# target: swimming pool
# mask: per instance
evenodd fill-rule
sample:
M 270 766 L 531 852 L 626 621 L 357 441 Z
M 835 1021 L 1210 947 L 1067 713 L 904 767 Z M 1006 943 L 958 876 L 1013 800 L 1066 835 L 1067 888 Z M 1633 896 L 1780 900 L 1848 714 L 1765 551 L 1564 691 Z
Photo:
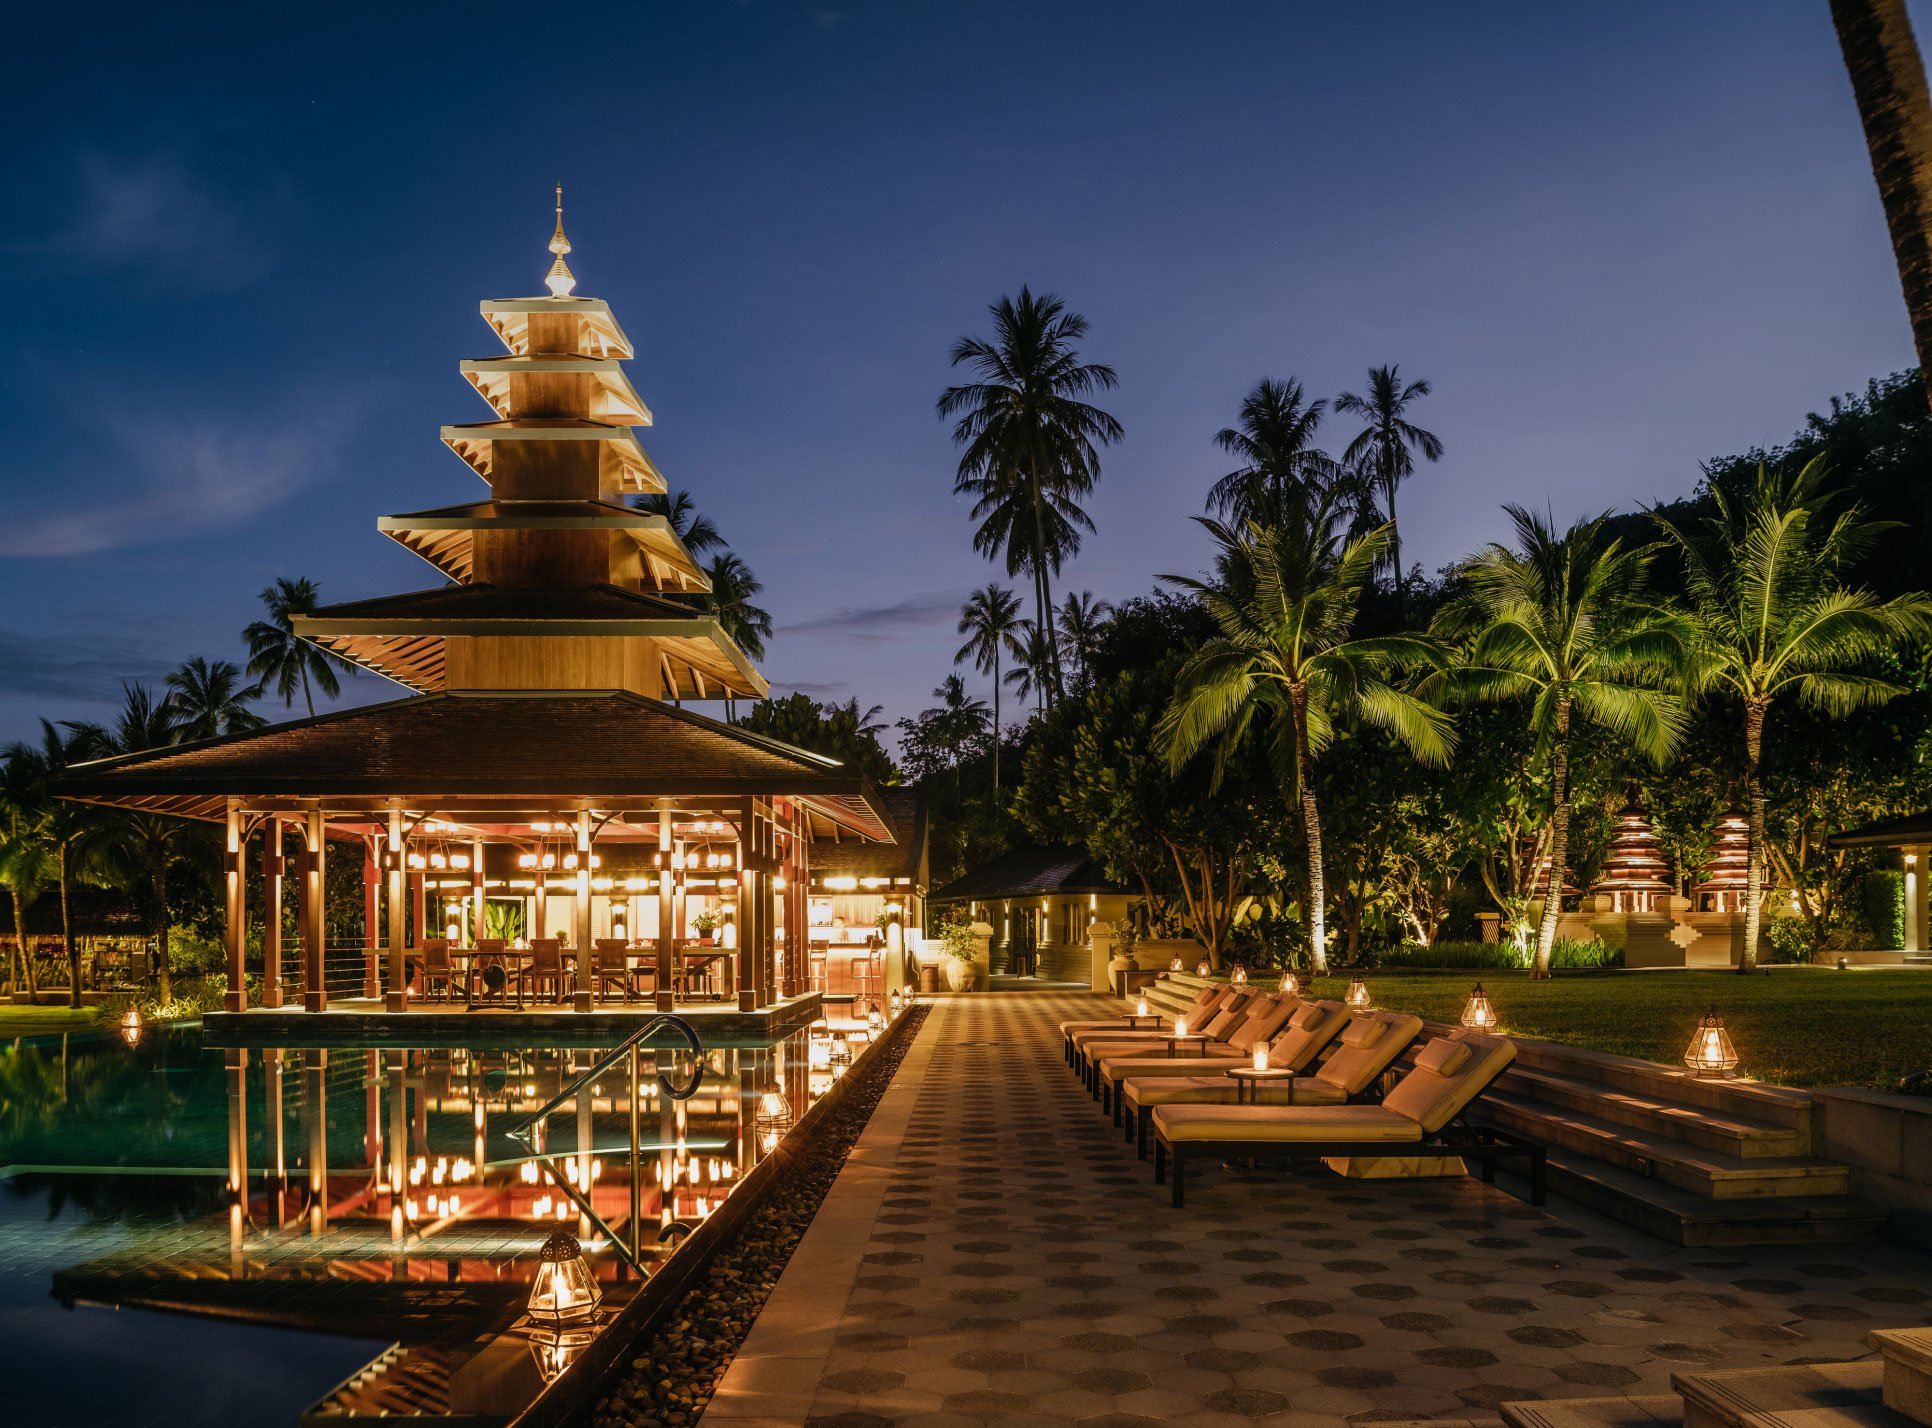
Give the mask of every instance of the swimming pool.
M 694 1062 L 686 1050 L 641 1052 L 635 1089 L 626 1057 L 590 1077 L 605 1049 L 485 1044 L 466 1047 L 212 1048 L 194 1026 L 30 1040 L 0 1047 L 0 1362 L 10 1365 L 8 1418 L 45 1425 L 183 1425 L 220 1421 L 277 1424 L 379 1412 L 427 1417 L 508 1417 L 568 1363 L 569 1353 L 527 1331 L 530 1291 L 544 1241 L 559 1229 L 576 1236 L 607 1308 L 621 1306 L 842 1073 L 865 1029 L 822 1023 L 773 1044 L 705 1047 L 698 1091 L 682 1101 L 659 1085 L 688 1086 Z

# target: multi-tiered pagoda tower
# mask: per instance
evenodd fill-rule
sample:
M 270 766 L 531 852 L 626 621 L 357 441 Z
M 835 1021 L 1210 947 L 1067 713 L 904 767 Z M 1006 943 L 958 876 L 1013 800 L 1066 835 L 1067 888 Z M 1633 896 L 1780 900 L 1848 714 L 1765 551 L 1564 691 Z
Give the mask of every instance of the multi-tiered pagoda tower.
M 1612 899 L 1609 910 L 1622 913 L 1664 911 L 1676 888 L 1670 879 L 1670 866 L 1662 852 L 1660 841 L 1634 792 L 1619 817 L 1603 862 L 1602 877 L 1590 888 L 1591 893 Z
M 762 698 L 769 686 L 699 600 L 709 582 L 666 518 L 629 507 L 627 497 L 666 489 L 663 477 L 634 434 L 653 419 L 623 370 L 635 350 L 605 301 L 575 296 L 559 187 L 548 296 L 484 300 L 479 309 L 507 353 L 463 361 L 460 370 L 495 413 L 495 420 L 442 427 L 441 438 L 489 487 L 489 500 L 380 518 L 377 528 L 439 570 L 452 584 L 330 607 L 294 621 L 299 634 L 416 691 L 610 689 L 667 699 Z

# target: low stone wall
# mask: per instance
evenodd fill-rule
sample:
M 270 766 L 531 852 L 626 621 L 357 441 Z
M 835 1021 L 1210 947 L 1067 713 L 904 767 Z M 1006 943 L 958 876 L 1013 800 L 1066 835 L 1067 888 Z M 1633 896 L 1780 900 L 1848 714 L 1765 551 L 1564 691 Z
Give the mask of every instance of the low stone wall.
M 1932 1250 L 1932 1097 L 1907 1096 L 1859 1088 L 1819 1088 L 1813 1090 L 1813 1153 L 1851 1166 L 1853 1193 L 1891 1211 L 1890 1237 L 1921 1249 Z

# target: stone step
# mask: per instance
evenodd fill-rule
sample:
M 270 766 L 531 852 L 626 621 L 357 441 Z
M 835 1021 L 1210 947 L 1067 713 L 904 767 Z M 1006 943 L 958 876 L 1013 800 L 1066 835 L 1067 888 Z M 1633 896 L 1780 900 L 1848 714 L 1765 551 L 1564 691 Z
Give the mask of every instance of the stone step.
M 1791 1156 L 1743 1158 L 1621 1125 L 1593 1114 L 1550 1106 L 1494 1089 L 1480 1100 L 1477 1117 L 1499 1127 L 1713 1198 L 1722 1199 L 1788 1196 L 1844 1195 L 1849 1189 L 1849 1170 L 1843 1165 L 1813 1158 Z
M 1911 1428 L 1913 1420 L 1884 1406 L 1882 1399 L 1883 1362 L 1876 1358 L 1854 1362 L 1775 1366 L 1700 1374 L 1673 1374 L 1671 1382 L 1684 1404 L 1683 1428 Z
M 1683 1402 L 1675 1395 L 1621 1396 L 1543 1400 L 1504 1403 L 1498 1407 L 1505 1428 L 1670 1428 L 1683 1422 Z
M 1642 1091 L 1617 1087 L 1539 1068 L 1512 1066 L 1499 1083 L 1502 1091 L 1565 1110 L 1583 1112 L 1627 1127 L 1742 1158 L 1805 1156 L 1811 1151 L 1810 1136 L 1803 1130 L 1741 1118 L 1719 1110 L 1670 1101 Z
M 1871 1331 L 1867 1337 L 1867 1342 L 1881 1353 L 1883 1365 L 1882 1392 L 1885 1406 L 1921 1424 L 1932 1425 L 1932 1327 Z
M 1888 1216 L 1884 1208 L 1846 1196 L 1821 1196 L 1714 1199 L 1574 1154 L 1553 1153 L 1547 1161 L 1548 1190 L 1672 1244 L 1696 1248 L 1729 1248 L 1786 1244 L 1871 1243 L 1885 1238 Z
M 1517 1065 L 1632 1092 L 1668 1104 L 1699 1107 L 1737 1119 L 1810 1133 L 1811 1098 L 1805 1091 L 1743 1079 L 1700 1078 L 1680 1068 L 1534 1038 L 1512 1037 L 1518 1048 Z

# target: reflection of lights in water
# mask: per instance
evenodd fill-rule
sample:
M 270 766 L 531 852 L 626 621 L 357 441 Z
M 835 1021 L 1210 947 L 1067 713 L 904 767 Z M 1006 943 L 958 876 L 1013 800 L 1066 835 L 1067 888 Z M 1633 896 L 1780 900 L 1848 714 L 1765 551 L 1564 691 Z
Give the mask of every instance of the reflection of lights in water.
M 532 1184 L 540 1183 L 541 1174 L 538 1164 L 533 1160 L 526 1160 L 519 1166 L 519 1178 L 523 1183 Z

